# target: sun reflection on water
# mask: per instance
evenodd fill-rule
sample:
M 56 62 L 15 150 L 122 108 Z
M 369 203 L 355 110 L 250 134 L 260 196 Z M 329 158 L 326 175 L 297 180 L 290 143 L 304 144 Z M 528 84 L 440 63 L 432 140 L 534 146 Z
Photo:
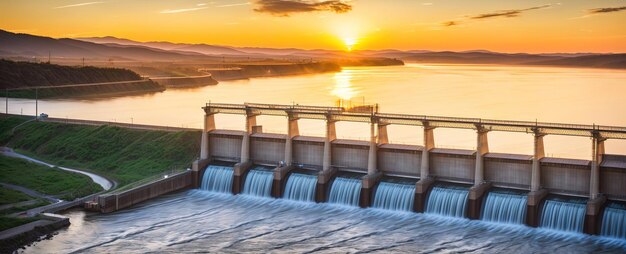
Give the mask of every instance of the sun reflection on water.
M 356 88 L 352 85 L 353 75 L 354 74 L 352 70 L 343 70 L 343 71 L 336 73 L 333 78 L 335 82 L 334 86 L 331 91 L 332 95 L 337 97 L 342 100 L 349 100 L 355 97 L 359 93 Z

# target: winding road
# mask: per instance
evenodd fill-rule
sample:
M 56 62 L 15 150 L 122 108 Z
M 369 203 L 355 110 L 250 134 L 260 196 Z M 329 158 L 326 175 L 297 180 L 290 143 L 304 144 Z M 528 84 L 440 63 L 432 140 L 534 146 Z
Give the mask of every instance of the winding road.
M 18 153 L 14 151 L 10 148 L 2 147 L 4 148 L 0 148 L 0 154 L 11 157 L 24 159 L 32 162 L 44 165 L 50 167 L 56 167 L 63 170 L 71 172 L 78 173 L 85 175 L 91 178 L 93 182 L 101 186 L 105 190 L 110 190 L 114 185 L 114 183 L 106 178 L 96 174 L 89 172 L 63 167 L 57 166 L 23 155 Z

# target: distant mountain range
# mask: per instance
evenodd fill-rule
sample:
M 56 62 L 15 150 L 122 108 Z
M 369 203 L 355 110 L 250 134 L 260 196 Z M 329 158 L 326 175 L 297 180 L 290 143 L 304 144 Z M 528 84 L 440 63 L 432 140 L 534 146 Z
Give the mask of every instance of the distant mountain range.
M 47 57 L 49 53 L 55 57 L 105 59 L 136 61 L 182 61 L 205 62 L 219 62 L 225 57 L 235 58 L 294 59 L 336 60 L 341 61 L 366 58 L 377 59 L 393 58 L 409 62 L 433 63 L 472 64 L 498 64 L 583 67 L 626 69 L 626 53 L 612 54 L 580 53 L 562 53 L 540 54 L 514 53 L 501 53 L 484 50 L 475 50 L 458 52 L 444 51 L 411 50 L 407 51 L 390 49 L 384 50 L 361 50 L 350 52 L 320 49 L 310 50 L 291 48 L 276 48 L 236 47 L 202 44 L 193 44 L 162 42 L 141 42 L 113 37 L 70 38 L 56 39 L 47 37 L 16 33 L 0 30 L 0 56 L 6 57 L 41 58 Z

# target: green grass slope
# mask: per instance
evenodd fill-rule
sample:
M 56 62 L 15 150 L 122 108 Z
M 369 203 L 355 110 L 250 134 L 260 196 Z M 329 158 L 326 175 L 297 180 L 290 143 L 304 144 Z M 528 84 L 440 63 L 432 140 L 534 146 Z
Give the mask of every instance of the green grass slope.
M 57 165 L 90 170 L 114 180 L 121 186 L 171 169 L 183 169 L 191 166 L 191 162 L 198 157 L 200 144 L 201 131 L 189 131 L 173 132 L 138 130 L 109 126 L 84 126 L 45 122 L 32 122 L 19 127 L 14 134 L 10 136 L 10 129 L 21 121 L 18 117 L 8 117 L 0 119 L 0 143 L 32 156 L 52 163 Z

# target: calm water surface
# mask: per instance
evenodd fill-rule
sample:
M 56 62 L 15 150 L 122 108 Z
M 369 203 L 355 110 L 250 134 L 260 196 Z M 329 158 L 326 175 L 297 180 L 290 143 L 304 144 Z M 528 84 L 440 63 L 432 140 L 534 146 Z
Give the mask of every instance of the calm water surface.
M 138 253 L 150 252 L 167 253 L 196 252 L 243 253 L 393 253 L 567 253 L 626 253 L 626 241 L 580 235 L 567 234 L 526 227 L 438 217 L 421 214 L 355 208 L 322 204 L 300 203 L 288 200 L 259 198 L 241 195 L 235 196 L 198 190 L 192 190 L 157 199 L 123 211 L 107 215 L 89 214 L 79 211 L 67 213 L 72 223 L 70 227 L 61 231 L 50 240 L 39 242 L 23 251 L 27 253 Z
M 90 100 L 48 100 L 40 102 L 40 112 L 47 113 L 51 116 L 122 122 L 140 123 L 201 128 L 203 111 L 199 108 L 209 101 L 235 103 L 252 102 L 286 104 L 296 103 L 332 106 L 339 98 L 380 104 L 382 112 L 519 120 L 626 126 L 626 71 L 617 70 L 473 65 L 424 65 L 410 64 L 406 66 L 344 68 L 343 72 L 322 74 L 219 82 L 218 85 L 192 89 L 172 90 L 149 95 Z M 544 140 L 548 156 L 587 158 L 591 155 L 591 145 L 588 138 L 547 136 Z M 489 136 L 491 151 L 532 154 L 532 135 L 526 134 L 492 132 Z M 436 129 L 436 145 L 442 147 L 474 148 L 476 139 L 472 130 Z M 421 131 L 418 127 L 390 126 L 389 130 L 390 140 L 396 143 L 421 143 Z M 338 137 L 366 139 L 370 128 L 362 123 L 338 123 Z M 265 131 L 286 133 L 286 120 L 279 117 L 260 117 L 258 123 L 264 126 Z M 302 120 L 300 126 L 301 134 L 324 136 L 323 121 Z M 9 109 L 11 113 L 34 114 L 34 101 L 11 99 Z M 218 128 L 243 129 L 243 116 L 221 116 L 217 119 Z M 626 154 L 626 142 L 608 140 L 606 152 Z

